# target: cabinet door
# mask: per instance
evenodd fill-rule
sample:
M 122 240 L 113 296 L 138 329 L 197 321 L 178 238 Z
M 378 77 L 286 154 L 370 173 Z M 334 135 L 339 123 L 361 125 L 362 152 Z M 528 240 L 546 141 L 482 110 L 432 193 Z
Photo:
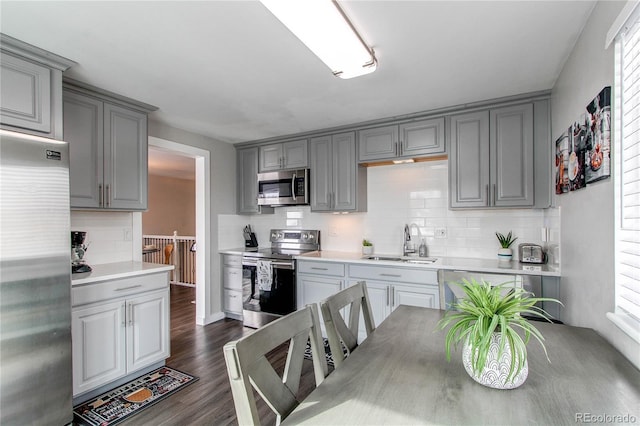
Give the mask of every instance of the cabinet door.
M 444 117 L 401 124 L 399 128 L 400 134 L 400 138 L 401 156 L 410 157 L 420 156 L 445 152 L 445 121 Z
M 452 208 L 461 207 L 488 207 L 489 192 L 489 111 L 481 111 L 472 113 L 452 116 L 449 134 L 451 138 L 449 161 L 449 172 L 450 204 Z
M 282 151 L 284 160 L 283 168 L 287 169 L 300 168 L 306 168 L 308 165 L 308 152 L 307 150 L 308 144 L 306 139 L 294 141 L 284 143 Z
M 72 310 L 72 342 L 73 364 L 73 396 L 77 395 L 100 386 L 126 375 L 125 352 L 125 301 L 118 301 Z
M 168 289 L 160 292 L 156 292 L 135 298 L 127 301 L 127 373 L 134 371 L 169 357 L 170 353 L 169 308 L 169 294 Z
M 333 173 L 334 177 L 333 188 L 334 196 L 333 209 L 336 211 L 349 211 L 356 210 L 357 195 L 356 176 L 357 163 L 356 158 L 355 134 L 352 131 L 347 133 L 337 134 L 332 136 L 333 144 Z
M 399 130 L 397 125 L 378 127 L 358 131 L 359 151 L 358 161 L 363 162 L 384 159 L 394 158 L 399 156 L 398 139 L 398 134 Z
M 492 199 L 489 204 L 498 207 L 533 206 L 534 188 L 534 173 L 533 104 L 527 104 L 491 110 L 490 115 L 491 119 L 490 134 L 492 163 L 491 188 Z
M 242 291 L 237 291 L 224 288 L 224 308 L 225 312 L 233 313 L 235 314 L 242 315 L 243 312 Z
M 310 179 L 311 185 L 311 211 L 331 211 L 333 207 L 332 198 L 334 185 L 333 166 L 334 157 L 333 159 L 332 141 L 331 136 L 324 136 L 311 139 L 310 144 L 311 156 L 311 175 Z
M 297 286 L 300 291 L 301 300 L 298 306 L 304 306 L 307 304 L 317 303 L 338 292 L 342 289 L 343 283 L 343 279 L 321 277 L 312 275 L 302 274 L 298 274 L 297 281 Z
M 147 209 L 147 174 L 148 164 L 147 115 L 142 113 L 118 106 L 105 103 L 104 110 L 104 145 L 104 175 L 105 207 L 114 209 L 143 210 Z
M 52 132 L 51 114 L 51 69 L 2 52 L 0 59 L 0 123 L 6 125 L 48 134 Z
M 260 172 L 273 171 L 282 169 L 283 165 L 283 145 L 280 143 L 259 147 L 259 168 Z
M 237 214 L 257 213 L 259 209 L 257 202 L 257 193 L 258 189 L 257 184 L 258 162 L 258 147 L 242 149 L 237 151 Z
M 394 309 L 401 305 L 415 306 L 428 308 L 439 309 L 439 292 L 438 287 L 432 286 L 421 286 L 399 285 L 393 284 L 393 309 Z
M 70 168 L 70 203 L 72 208 L 101 208 L 103 185 L 103 102 L 97 99 L 65 90 L 63 103 L 64 115 L 64 140 L 69 143 Z
M 391 313 L 391 304 L 390 285 L 384 282 L 366 281 L 367 290 L 374 320 L 375 327 L 378 327 L 382 322 Z M 362 338 L 366 335 L 364 328 L 364 323 L 361 318 L 359 329 Z M 358 281 L 354 281 L 350 283 L 354 284 Z

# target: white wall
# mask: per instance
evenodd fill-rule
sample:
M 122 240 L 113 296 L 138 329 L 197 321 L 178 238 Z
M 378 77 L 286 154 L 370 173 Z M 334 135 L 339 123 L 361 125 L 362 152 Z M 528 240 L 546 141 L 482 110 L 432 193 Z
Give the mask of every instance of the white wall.
M 583 189 L 556 197 L 556 202 L 562 211 L 561 220 L 561 296 L 565 304 L 563 318 L 568 324 L 592 328 L 607 339 L 640 368 L 640 347 L 606 318 L 605 313 L 614 311 L 614 191 L 612 178 L 589 185 Z M 588 102 L 596 96 L 603 87 L 614 84 L 614 52 L 613 45 L 605 51 L 604 46 L 606 34 L 625 2 L 599 1 L 595 8 L 561 73 L 552 91 L 552 135 L 555 139 L 576 119 L 583 113 Z
M 276 208 L 274 215 L 252 216 L 223 215 L 219 219 L 220 237 L 219 248 L 241 247 L 243 243 L 242 228 L 248 223 L 256 229 L 259 243 L 263 246 L 269 246 L 269 229 L 274 228 L 294 228 L 321 229 L 322 250 L 351 251 L 360 251 L 363 237 L 373 241 L 376 253 L 391 254 L 400 254 L 402 250 L 404 224 L 415 223 L 426 240 L 430 256 L 466 257 L 495 259 L 499 245 L 495 235 L 496 231 L 506 233 L 512 230 L 518 238 L 514 246 L 521 242 L 542 243 L 541 230 L 542 226 L 553 227 L 554 240 L 558 240 L 559 210 L 550 211 L 527 209 L 475 210 L 452 211 L 448 209 L 448 168 L 446 160 L 432 162 L 372 167 L 368 168 L 368 209 L 366 213 L 343 214 L 311 213 L 309 207 Z M 446 228 L 447 238 L 434 238 L 435 228 Z M 301 219 L 293 219 L 286 217 L 293 212 L 303 215 Z

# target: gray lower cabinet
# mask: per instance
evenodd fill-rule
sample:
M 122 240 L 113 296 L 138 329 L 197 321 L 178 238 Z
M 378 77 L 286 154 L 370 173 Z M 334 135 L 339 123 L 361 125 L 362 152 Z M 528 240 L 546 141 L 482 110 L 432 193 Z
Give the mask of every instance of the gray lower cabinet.
M 72 287 L 72 346 L 73 368 L 73 393 L 74 397 L 94 390 L 155 364 L 163 362 L 170 354 L 169 299 L 169 273 L 163 272 L 136 277 L 120 279 Z
M 356 159 L 356 144 L 354 131 L 318 137 L 310 139 L 311 177 L 311 210 L 319 212 L 333 212 L 366 211 L 366 169 L 358 165 Z
M 450 122 L 450 150 L 449 154 L 450 204 L 451 208 L 520 207 L 534 207 L 534 109 L 532 103 L 519 105 L 474 112 L 452 116 Z
M 237 163 L 237 214 L 257 214 L 274 213 L 273 207 L 258 206 L 258 188 L 257 183 L 259 147 L 237 149 L 236 153 Z
M 223 254 L 223 274 L 224 310 L 227 317 L 241 320 L 243 307 L 242 298 L 242 279 L 243 281 L 242 259 L 242 255 L 235 255 Z
M 306 139 L 298 140 L 280 143 L 264 145 L 259 147 L 259 168 L 260 172 L 274 171 L 287 169 L 306 168 L 308 165 L 308 160 L 307 147 L 308 143 Z
M 413 121 L 394 125 L 371 128 L 358 131 L 359 152 L 358 161 L 363 162 L 390 160 L 400 158 L 413 158 L 445 153 L 445 121 L 444 117 Z
M 70 177 L 71 207 L 85 209 L 108 209 L 132 211 L 147 209 L 147 160 L 148 152 L 147 123 L 147 112 L 126 107 L 119 103 L 111 103 L 103 97 L 77 91 L 65 83 L 64 98 L 64 138 L 70 145 Z
M 76 63 L 15 39 L 0 33 L 0 124 L 2 128 L 27 133 L 58 139 L 62 139 L 62 72 Z

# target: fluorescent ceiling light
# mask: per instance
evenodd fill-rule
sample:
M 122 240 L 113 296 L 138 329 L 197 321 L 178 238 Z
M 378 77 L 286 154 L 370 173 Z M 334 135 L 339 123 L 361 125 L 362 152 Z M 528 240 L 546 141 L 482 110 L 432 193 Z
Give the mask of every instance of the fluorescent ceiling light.
M 345 79 L 367 74 L 376 70 L 377 63 L 373 50 L 366 45 L 337 3 L 331 0 L 261 0 L 264 6 L 268 9 L 313 52 L 330 68 L 335 75 Z

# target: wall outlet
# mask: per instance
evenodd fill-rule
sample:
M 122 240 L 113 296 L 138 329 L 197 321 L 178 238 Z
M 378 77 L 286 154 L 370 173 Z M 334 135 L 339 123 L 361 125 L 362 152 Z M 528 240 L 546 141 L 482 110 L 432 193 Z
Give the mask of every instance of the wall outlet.
M 435 228 L 434 234 L 435 238 L 446 238 L 447 236 L 447 232 L 446 228 L 442 227 L 443 228 Z
M 123 240 L 126 241 L 132 241 L 132 233 L 131 229 L 127 228 L 123 228 Z

